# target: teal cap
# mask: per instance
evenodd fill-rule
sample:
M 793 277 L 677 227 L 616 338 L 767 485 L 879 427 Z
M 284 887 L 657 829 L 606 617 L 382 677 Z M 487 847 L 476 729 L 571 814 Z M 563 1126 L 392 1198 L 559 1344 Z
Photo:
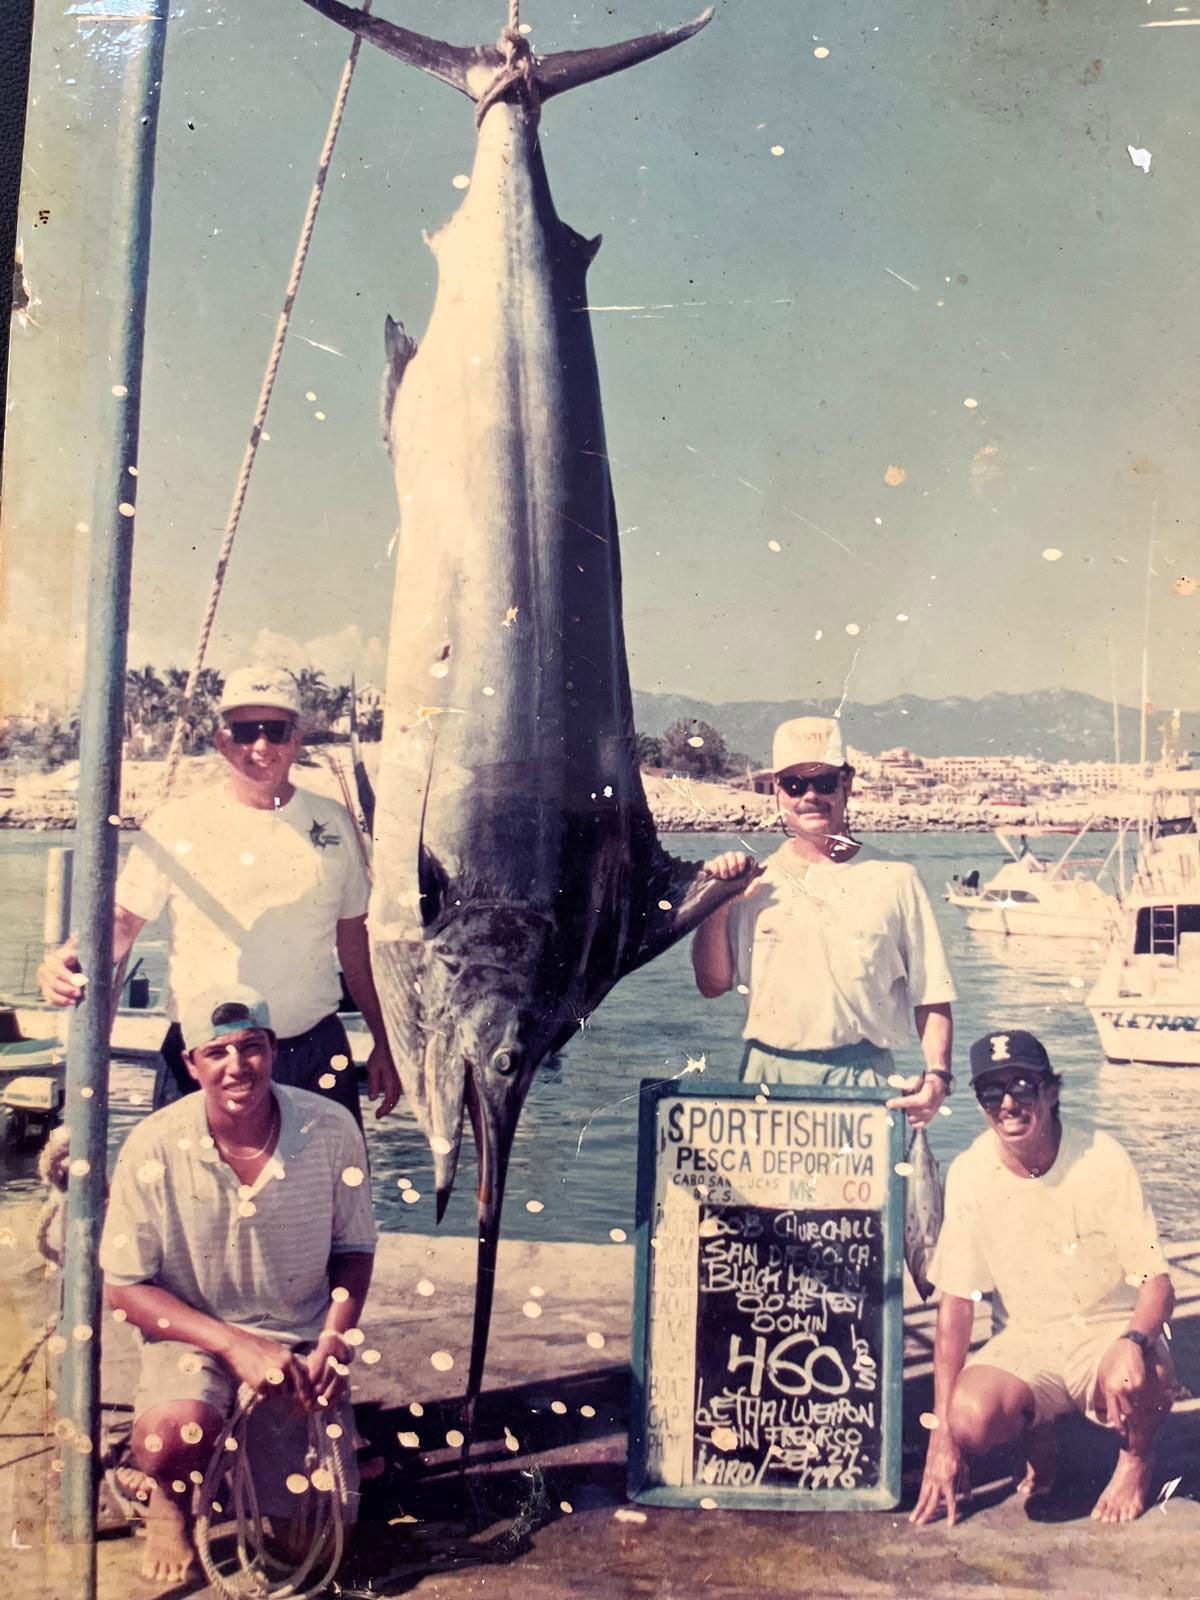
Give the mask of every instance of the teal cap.
M 234 984 L 227 984 L 210 989 L 189 1002 L 183 1010 L 180 1021 L 185 1047 L 189 1051 L 200 1047 L 223 1035 L 255 1029 L 272 1032 L 269 1008 L 265 999 L 250 987 Z

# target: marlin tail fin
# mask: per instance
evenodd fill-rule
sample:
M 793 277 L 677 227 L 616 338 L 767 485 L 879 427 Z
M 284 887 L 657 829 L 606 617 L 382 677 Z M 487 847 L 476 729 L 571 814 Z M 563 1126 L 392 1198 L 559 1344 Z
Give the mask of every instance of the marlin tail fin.
M 336 0 L 304 0 L 312 8 L 395 57 L 440 79 L 476 101 L 490 93 L 497 73 L 509 64 L 496 46 L 470 47 L 457 46 L 421 35 Z M 609 46 L 532 56 L 532 74 L 540 99 L 547 99 L 577 86 L 617 72 L 655 56 L 688 39 L 708 24 L 714 14 L 711 6 L 690 22 Z

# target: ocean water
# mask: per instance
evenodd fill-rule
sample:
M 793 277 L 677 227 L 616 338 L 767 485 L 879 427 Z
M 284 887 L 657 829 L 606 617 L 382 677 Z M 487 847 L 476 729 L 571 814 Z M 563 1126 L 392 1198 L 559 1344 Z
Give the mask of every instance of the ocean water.
M 1200 1070 L 1105 1065 L 1084 1001 L 1103 953 L 1095 942 L 1001 938 L 967 931 L 960 912 L 939 898 L 949 875 L 978 867 L 985 878 L 1001 863 L 1001 848 L 991 837 L 957 833 L 880 836 L 879 848 L 917 863 L 934 903 L 960 996 L 954 1008 L 960 1085 L 930 1134 L 942 1166 L 985 1126 L 965 1080 L 966 1051 L 974 1037 L 997 1028 L 1028 1028 L 1042 1038 L 1064 1079 L 1063 1104 L 1066 1117 L 1106 1129 L 1123 1142 L 1135 1160 L 1165 1236 L 1182 1241 L 1197 1234 L 1194 1172 L 1200 1161 Z M 613 1230 L 633 1231 L 639 1089 L 642 1081 L 678 1075 L 703 1056 L 708 1082 L 737 1078 L 743 1003 L 736 994 L 705 1002 L 694 988 L 686 942 L 619 984 L 557 1059 L 538 1071 L 518 1128 L 508 1182 L 504 1228 L 507 1238 L 603 1242 Z M 0 833 L 0 878 L 7 915 L 0 924 L 0 995 L 31 992 L 40 948 L 46 851 L 71 835 Z M 373 1187 L 381 1227 L 390 1231 L 434 1231 L 432 1165 L 424 1141 L 403 1107 L 383 1124 L 367 1115 Z M 145 1068 L 116 1066 L 111 1079 L 111 1153 L 148 1104 L 153 1075 Z M 468 1128 L 456 1188 L 442 1228 L 454 1234 L 474 1233 L 474 1161 Z M 32 1156 L 0 1145 L 0 1180 L 9 1196 L 34 1188 Z M 728 835 L 674 835 L 667 844 L 679 856 L 701 859 L 738 843 Z M 161 927 L 150 925 L 136 947 L 155 988 L 162 979 L 165 950 Z M 745 841 L 762 854 L 775 848 L 775 838 L 755 834 Z M 902 1070 L 919 1069 L 916 1041 L 899 1057 Z M 1091 855 L 1105 854 L 1109 841 L 1099 835 Z

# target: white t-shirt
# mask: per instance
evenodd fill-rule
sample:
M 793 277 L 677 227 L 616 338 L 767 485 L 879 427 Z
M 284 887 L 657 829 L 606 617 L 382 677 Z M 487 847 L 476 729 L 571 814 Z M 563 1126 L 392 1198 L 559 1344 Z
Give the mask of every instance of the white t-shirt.
M 1107 1133 L 1066 1126 L 1054 1166 L 1040 1178 L 1021 1177 L 1002 1165 L 997 1137 L 989 1127 L 950 1166 L 947 1180 L 945 1217 L 929 1277 L 941 1291 L 963 1298 L 994 1291 L 993 1320 L 997 1330 L 1007 1324 L 1027 1331 L 1082 1327 L 1119 1318 L 1132 1310 L 1142 1279 L 1167 1272 L 1153 1213 L 1145 1202 L 1135 1168 L 1123 1147 Z
M 268 999 L 274 1031 L 284 1038 L 303 1033 L 337 1008 L 340 992 L 335 950 L 336 922 L 366 914 L 369 888 L 350 816 L 340 804 L 301 788 L 278 810 L 260 810 L 240 803 L 223 784 L 171 801 L 150 815 L 116 883 L 116 903 L 147 922 L 168 911 L 170 934 L 168 1014 L 176 1020 L 192 998 L 226 981 L 248 985 Z
M 153 1281 L 190 1306 L 231 1325 L 295 1343 L 316 1338 L 329 1304 L 328 1257 L 341 1253 L 374 1253 L 376 1237 L 363 1136 L 345 1109 L 314 1093 L 277 1084 L 272 1089 L 280 1109 L 280 1130 L 275 1149 L 252 1188 L 247 1208 L 238 1176 L 216 1151 L 208 1126 L 204 1093 L 189 1094 L 137 1123 L 127 1137 L 114 1171 L 100 1252 L 100 1264 L 109 1282 L 124 1285 Z
M 745 1037 L 784 1050 L 830 1049 L 866 1041 L 887 1049 L 903 1045 L 909 1037 L 911 1007 L 952 1002 L 955 992 L 929 900 L 913 866 L 863 845 L 851 861 L 804 863 L 786 845 L 771 857 L 764 872 L 731 907 L 728 924 L 735 983 L 749 988 Z

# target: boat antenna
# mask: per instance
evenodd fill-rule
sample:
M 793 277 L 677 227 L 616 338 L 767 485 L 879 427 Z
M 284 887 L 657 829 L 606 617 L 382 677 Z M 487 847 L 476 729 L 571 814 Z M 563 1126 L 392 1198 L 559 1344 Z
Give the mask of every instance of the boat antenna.
M 1108 637 L 1111 695 L 1113 718 L 1114 788 L 1117 794 L 1121 794 L 1121 740 L 1114 638 L 1110 629 Z M 1126 892 L 1125 859 L 1125 834 L 1127 830 L 1127 818 L 1122 814 L 1118 819 L 1118 837 L 1117 846 L 1118 858 L 1119 892 L 1123 902 Z
M 1146 777 L 1149 694 L 1149 635 L 1151 616 L 1153 561 L 1156 538 L 1157 508 L 1157 496 L 1152 497 L 1150 526 L 1147 547 L 1146 579 L 1145 584 L 1141 676 L 1141 702 L 1139 748 L 1139 761 L 1143 786 Z M 1144 845 L 1146 832 L 1146 820 L 1140 809 L 1139 816 L 1139 846 Z

